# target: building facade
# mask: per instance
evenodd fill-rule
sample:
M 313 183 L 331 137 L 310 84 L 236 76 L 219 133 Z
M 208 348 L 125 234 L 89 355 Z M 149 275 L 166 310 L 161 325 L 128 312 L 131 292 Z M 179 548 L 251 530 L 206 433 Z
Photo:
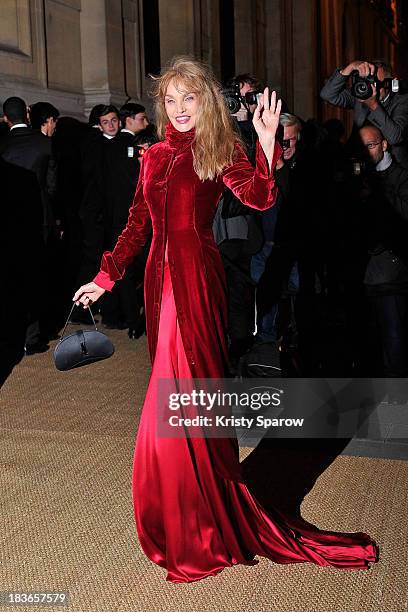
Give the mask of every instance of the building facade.
M 334 68 L 359 57 L 380 56 L 390 60 L 402 71 L 403 65 L 406 10 L 404 0 L 64 0 L 2 0 L 0 8 L 0 102 L 12 95 L 19 95 L 29 103 L 44 100 L 51 101 L 63 114 L 84 118 L 96 103 L 122 104 L 127 100 L 141 101 L 149 106 L 149 73 L 156 73 L 176 54 L 189 54 L 209 62 L 220 79 L 225 80 L 235 74 L 245 72 L 253 73 L 281 94 L 292 111 L 304 118 L 316 116 L 322 119 L 341 115 L 337 109 L 327 107 L 319 101 L 318 94 L 321 85 Z

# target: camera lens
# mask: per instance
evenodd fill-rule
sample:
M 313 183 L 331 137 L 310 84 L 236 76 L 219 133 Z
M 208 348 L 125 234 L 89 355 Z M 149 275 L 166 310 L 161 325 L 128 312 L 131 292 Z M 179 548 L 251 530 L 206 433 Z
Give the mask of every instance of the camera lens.
M 360 79 L 355 81 L 352 86 L 351 91 L 352 95 L 357 98 L 361 100 L 366 100 L 372 96 L 372 90 L 371 83 L 366 80 L 367 79 Z
M 241 103 L 240 101 L 236 96 L 227 94 L 226 96 L 225 94 L 225 98 L 227 105 L 227 106 L 231 114 L 235 114 L 239 111 L 241 107 Z
M 358 97 L 362 96 L 363 98 L 369 91 L 369 85 L 363 81 L 356 86 L 355 90 Z

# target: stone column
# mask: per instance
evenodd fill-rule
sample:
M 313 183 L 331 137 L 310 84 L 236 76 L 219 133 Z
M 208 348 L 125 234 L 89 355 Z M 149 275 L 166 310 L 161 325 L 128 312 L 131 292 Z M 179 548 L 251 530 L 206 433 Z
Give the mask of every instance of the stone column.
M 206 33 L 203 39 L 205 46 L 204 58 L 209 64 L 218 78 L 220 78 L 221 70 L 220 41 L 219 5 L 219 0 L 205 0 L 206 10 L 206 20 L 205 18 Z
M 254 73 L 255 63 L 254 43 L 255 39 L 254 30 L 256 22 L 256 13 L 254 3 L 247 0 L 235 0 L 234 5 L 235 37 L 235 74 L 250 72 L 248 73 Z
M 105 0 L 86 0 L 83 4 L 80 17 L 81 35 L 81 49 L 82 71 L 83 89 L 85 100 L 85 111 L 87 115 L 93 106 L 100 103 L 103 104 L 110 102 L 107 47 L 107 35 L 106 12 Z
M 194 3 L 189 0 L 159 0 L 160 40 L 160 46 L 161 62 L 162 66 L 166 66 L 173 56 L 189 54 L 194 55 L 196 45 L 194 33 Z
M 276 90 L 282 96 L 283 77 L 282 79 L 283 68 L 282 64 L 284 55 L 282 30 L 281 26 L 282 14 L 281 0 L 268 0 L 265 4 L 266 32 L 265 39 L 266 75 L 266 82 L 272 90 Z
M 134 100 L 142 100 L 145 93 L 144 80 L 144 60 L 142 16 L 141 5 L 138 0 L 123 0 L 124 37 L 125 57 L 125 93 Z
M 318 49 L 316 49 L 317 25 L 316 0 L 268 0 L 265 5 L 266 29 L 266 68 L 267 80 L 270 86 L 281 94 L 288 107 L 289 111 L 305 119 L 316 115 L 318 93 L 317 88 L 316 62 Z
M 131 16 L 131 1 L 111 0 L 82 0 L 81 23 L 82 75 L 86 114 L 95 104 L 114 104 L 118 106 L 122 105 L 127 97 L 125 85 L 125 47 L 123 41 L 122 5 L 127 17 Z
M 302 0 L 302 2 L 293 2 L 293 36 L 292 40 L 293 52 L 293 109 L 294 113 L 305 119 L 312 117 L 316 117 L 318 98 L 316 69 L 317 53 L 322 51 L 316 49 L 317 25 L 316 0 Z

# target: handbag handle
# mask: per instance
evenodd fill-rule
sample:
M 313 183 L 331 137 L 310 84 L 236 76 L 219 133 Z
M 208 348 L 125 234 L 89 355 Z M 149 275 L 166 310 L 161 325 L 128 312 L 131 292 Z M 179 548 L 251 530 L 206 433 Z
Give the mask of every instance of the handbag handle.
M 75 308 L 76 304 L 74 303 L 72 306 L 72 307 L 69 314 L 64 326 L 59 342 L 61 342 L 62 341 L 71 316 L 74 308 Z M 90 306 L 86 306 L 89 310 L 92 320 L 94 326 L 96 331 L 98 331 L 96 325 L 94 317 L 91 309 Z

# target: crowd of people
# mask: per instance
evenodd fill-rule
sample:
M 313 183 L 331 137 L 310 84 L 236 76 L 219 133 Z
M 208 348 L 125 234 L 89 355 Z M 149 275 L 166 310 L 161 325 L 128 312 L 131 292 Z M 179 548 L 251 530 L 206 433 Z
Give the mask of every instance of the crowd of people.
M 143 105 L 128 102 L 119 109 L 112 105 L 97 105 L 92 110 L 87 124 L 70 117 L 60 117 L 58 109 L 46 102 L 39 102 L 28 107 L 20 97 L 11 97 L 4 101 L 0 137 L 0 154 L 5 216 L 3 227 L 3 244 L 9 254 L 6 276 L 7 295 L 14 296 L 2 305 L 2 380 L 24 354 L 28 356 L 47 351 L 51 340 L 57 337 L 75 289 L 98 270 L 103 251 L 112 246 L 125 225 L 139 175 L 140 160 L 147 148 L 157 140 L 154 128 L 149 122 Z M 127 329 L 131 338 L 139 337 L 144 331 L 143 304 L 143 263 L 140 258 L 128 272 L 122 283 L 101 304 L 103 326 L 111 328 Z M 77 309 L 73 316 L 73 322 L 90 323 L 89 314 Z
M 352 62 L 342 70 L 336 70 L 321 90 L 321 97 L 333 105 L 354 110 L 354 125 L 350 138 L 346 139 L 344 124 L 336 118 L 321 124 L 312 119 L 305 121 L 285 108 L 280 117 L 282 153 L 275 170 L 279 196 L 274 207 L 261 213 L 251 213 L 226 192 L 216 219 L 216 237 L 224 260 L 229 288 L 229 326 L 231 361 L 236 367 L 244 354 L 255 364 L 254 375 L 267 374 L 278 363 L 283 374 L 295 376 L 362 376 L 403 377 L 408 374 L 408 296 L 407 292 L 408 264 L 406 241 L 408 225 L 408 95 L 396 90 L 391 67 L 382 60 Z M 259 91 L 263 85 L 249 75 L 240 75 L 234 80 L 243 97 L 249 91 Z M 250 152 L 254 150 L 254 134 L 247 116 L 237 124 Z
M 213 231 L 222 257 L 228 289 L 228 326 L 231 375 L 237 372 L 241 358 L 261 345 L 267 347 L 272 359 L 278 354 L 284 374 L 296 376 L 406 376 L 408 372 L 408 236 L 408 94 L 393 91 L 391 67 L 380 61 L 355 61 L 333 74 L 322 89 L 321 98 L 337 106 L 354 110 L 354 129 L 346 142 L 344 125 L 337 119 L 322 124 L 296 116 L 286 107 L 280 117 L 281 156 L 274 171 L 279 190 L 275 206 L 263 212 L 243 206 L 226 188 L 215 212 Z M 128 102 L 119 109 L 112 105 L 95 105 L 87 124 L 63 115 L 47 101 L 28 106 L 20 97 L 11 97 L 3 102 L 3 120 L 0 124 L 0 177 L 4 199 L 3 244 L 6 250 L 6 298 L 2 304 L 1 338 L 2 380 L 23 355 L 29 356 L 49 350 L 49 341 L 58 337 L 76 288 L 96 276 L 104 250 L 112 250 L 126 224 L 139 176 L 140 163 L 146 149 L 159 140 L 142 104 Z M 149 249 L 148 243 L 118 284 L 97 303 L 102 327 L 126 330 L 132 342 L 144 333 L 143 275 Z M 247 103 L 247 93 L 262 91 L 263 85 L 253 75 L 244 74 L 234 77 L 226 89 L 238 91 L 241 107 L 235 114 L 237 128 L 250 160 L 255 164 L 256 134 L 251 121 L 256 104 Z M 357 98 L 355 85 L 350 89 L 350 76 L 370 87 L 367 99 Z M 88 311 L 77 307 L 71 320 L 77 324 L 90 323 Z

